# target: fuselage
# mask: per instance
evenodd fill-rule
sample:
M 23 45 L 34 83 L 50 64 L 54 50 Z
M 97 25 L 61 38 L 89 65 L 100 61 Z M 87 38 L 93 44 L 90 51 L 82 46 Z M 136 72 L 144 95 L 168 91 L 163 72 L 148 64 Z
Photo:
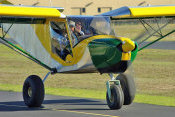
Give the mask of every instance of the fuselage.
M 69 41 L 70 45 L 66 46 L 70 49 L 67 49 L 69 54 L 66 53 L 68 57 L 64 57 L 65 64 L 57 70 L 58 72 L 75 73 L 90 73 L 94 72 L 107 73 L 119 73 L 124 72 L 133 61 L 135 59 L 138 49 L 137 44 L 129 39 L 128 38 L 120 37 L 115 36 L 115 33 L 113 29 L 111 29 L 110 24 L 110 18 L 108 17 L 102 17 L 94 16 L 96 17 L 86 16 L 69 16 L 66 21 L 67 21 L 67 26 L 69 34 Z M 85 34 L 75 35 L 77 40 L 75 44 L 75 37 L 71 36 L 75 33 L 75 29 L 72 32 L 72 25 L 74 25 L 76 29 L 77 22 L 81 24 L 81 31 Z

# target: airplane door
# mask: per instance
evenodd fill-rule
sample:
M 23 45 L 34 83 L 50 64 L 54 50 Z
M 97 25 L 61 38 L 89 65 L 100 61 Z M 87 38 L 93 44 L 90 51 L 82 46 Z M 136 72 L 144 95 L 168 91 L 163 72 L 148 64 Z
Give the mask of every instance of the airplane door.
M 51 54 L 54 59 L 60 63 L 66 66 L 69 65 L 71 65 L 73 62 L 73 55 L 71 45 L 70 43 L 68 31 L 66 27 L 66 22 L 64 21 L 50 21 L 50 25 L 49 29 L 50 27 L 51 43 L 51 53 L 53 54 Z

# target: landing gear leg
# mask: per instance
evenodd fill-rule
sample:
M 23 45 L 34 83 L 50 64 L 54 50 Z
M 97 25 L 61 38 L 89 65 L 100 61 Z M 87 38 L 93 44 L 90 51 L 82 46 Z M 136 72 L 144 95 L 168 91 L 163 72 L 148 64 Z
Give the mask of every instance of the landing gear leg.
M 25 81 L 23 85 L 23 95 L 24 103 L 29 107 L 40 107 L 44 99 L 45 94 L 44 87 L 44 82 L 47 78 L 51 72 L 47 73 L 47 74 L 43 80 L 43 82 L 40 77 L 36 75 L 30 75 Z
M 113 74 L 109 74 L 109 75 L 111 78 L 111 80 L 107 81 L 106 85 L 107 87 L 107 91 L 106 98 L 107 104 L 110 109 L 119 109 L 123 106 L 124 100 L 124 95 L 122 89 L 120 85 L 120 81 L 119 80 L 115 80 L 115 77 L 114 79 Z

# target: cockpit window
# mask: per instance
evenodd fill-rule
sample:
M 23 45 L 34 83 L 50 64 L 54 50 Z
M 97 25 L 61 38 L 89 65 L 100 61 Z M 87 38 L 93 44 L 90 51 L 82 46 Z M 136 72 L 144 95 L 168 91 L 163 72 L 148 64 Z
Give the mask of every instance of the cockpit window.
M 72 38 L 73 42 L 72 40 L 72 45 L 74 45 L 74 46 L 81 41 L 89 37 L 97 35 L 115 35 L 113 30 L 111 29 L 110 22 L 110 18 L 108 17 L 83 17 L 69 16 L 68 18 L 68 22 L 70 30 L 70 31 Z
M 66 28 L 66 26 L 64 22 L 56 22 L 52 21 L 54 22 L 50 22 L 50 26 L 51 40 L 51 44 L 52 52 L 64 60 L 65 60 L 67 55 L 69 54 L 73 55 L 72 54 L 70 43 L 68 38 L 68 34 Z

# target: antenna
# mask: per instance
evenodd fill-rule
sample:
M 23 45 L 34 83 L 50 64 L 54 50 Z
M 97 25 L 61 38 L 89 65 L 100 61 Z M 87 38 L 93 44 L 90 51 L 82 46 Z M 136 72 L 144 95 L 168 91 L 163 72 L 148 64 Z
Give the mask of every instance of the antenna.
M 50 0 L 50 5 L 52 8 L 52 0 Z

